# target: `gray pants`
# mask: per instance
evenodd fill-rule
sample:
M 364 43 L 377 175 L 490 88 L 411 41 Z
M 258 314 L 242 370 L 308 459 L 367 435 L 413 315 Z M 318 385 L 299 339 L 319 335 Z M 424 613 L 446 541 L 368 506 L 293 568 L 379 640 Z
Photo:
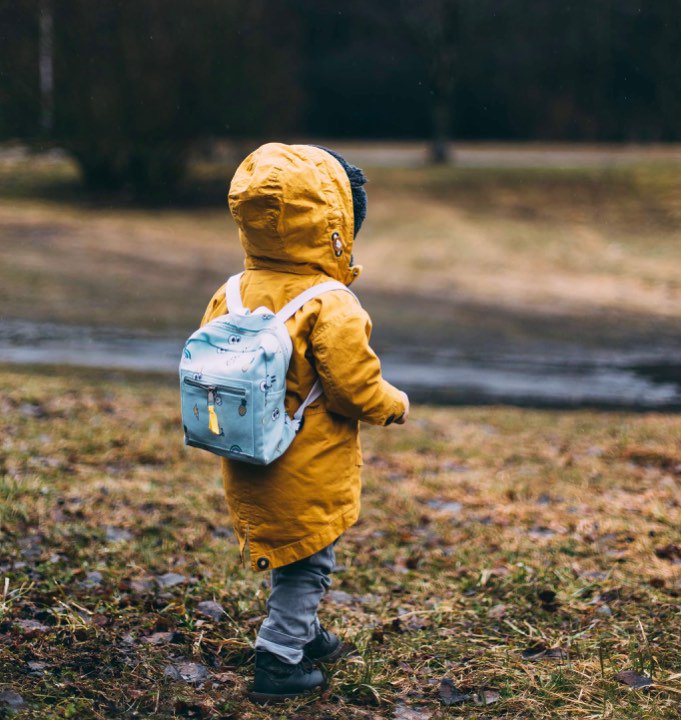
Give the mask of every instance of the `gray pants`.
M 329 576 L 335 564 L 334 543 L 311 556 L 271 571 L 271 592 L 267 602 L 268 616 L 261 626 L 255 645 L 256 650 L 266 650 L 276 655 L 283 661 L 295 664 L 303 659 L 303 647 L 319 633 L 319 623 L 317 611 L 321 598 L 332 582 Z

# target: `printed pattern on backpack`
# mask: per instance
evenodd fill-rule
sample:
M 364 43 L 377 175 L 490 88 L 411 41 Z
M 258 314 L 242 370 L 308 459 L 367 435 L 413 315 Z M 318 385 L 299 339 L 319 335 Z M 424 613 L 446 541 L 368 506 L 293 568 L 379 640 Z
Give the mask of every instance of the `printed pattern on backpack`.
M 331 290 L 351 291 L 340 282 L 330 281 L 311 287 L 292 300 L 277 313 L 263 306 L 251 311 L 243 307 L 239 288 L 240 274 L 230 278 L 226 284 L 227 314 L 214 319 L 193 333 L 185 343 L 180 363 L 181 413 L 186 444 L 207 450 L 221 456 L 254 464 L 267 465 L 280 456 L 289 446 L 300 428 L 305 408 L 323 393 L 318 379 L 292 418 L 285 412 L 286 375 L 292 352 L 292 343 L 285 322 L 309 300 Z

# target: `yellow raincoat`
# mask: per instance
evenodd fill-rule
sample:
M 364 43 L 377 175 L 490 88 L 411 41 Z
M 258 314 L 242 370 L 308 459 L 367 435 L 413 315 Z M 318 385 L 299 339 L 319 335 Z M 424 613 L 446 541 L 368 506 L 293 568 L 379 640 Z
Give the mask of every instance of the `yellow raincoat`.
M 318 375 L 325 394 L 305 410 L 303 427 L 283 456 L 266 467 L 222 459 L 223 482 L 233 525 L 243 553 L 248 548 L 252 569 L 266 570 L 294 562 L 325 548 L 358 519 L 360 504 L 360 467 L 359 420 L 386 426 L 406 410 L 400 392 L 381 377 L 380 362 L 368 343 L 371 327 L 370 317 L 350 294 L 335 290 L 310 301 L 286 323 L 294 345 L 287 377 L 286 410 L 291 416 L 307 395 Z M 361 271 L 351 261 L 354 221 L 350 183 L 341 164 L 326 151 L 310 146 L 269 143 L 256 150 L 241 163 L 230 185 L 229 202 L 246 256 L 241 288 L 243 304 L 252 310 L 263 305 L 277 312 L 290 300 L 310 286 L 335 278 L 348 286 Z M 224 287 L 215 292 L 203 318 L 202 325 L 227 311 Z

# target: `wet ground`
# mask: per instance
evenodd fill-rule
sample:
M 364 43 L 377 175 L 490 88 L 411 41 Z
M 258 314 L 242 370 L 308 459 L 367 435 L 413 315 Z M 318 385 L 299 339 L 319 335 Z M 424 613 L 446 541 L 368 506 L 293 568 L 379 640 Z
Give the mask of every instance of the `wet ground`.
M 414 401 L 438 404 L 478 404 L 501 403 L 539 407 L 592 407 L 681 412 L 681 334 L 678 322 L 640 317 L 572 317 L 531 314 L 467 303 L 443 304 L 427 298 L 392 298 L 383 294 L 363 298 L 376 323 L 372 344 L 381 354 L 385 376 L 409 392 Z M 176 372 L 183 336 L 161 336 L 134 331 L 6 320 L 0 322 L 0 362 L 27 364 L 65 364 L 169 373 Z

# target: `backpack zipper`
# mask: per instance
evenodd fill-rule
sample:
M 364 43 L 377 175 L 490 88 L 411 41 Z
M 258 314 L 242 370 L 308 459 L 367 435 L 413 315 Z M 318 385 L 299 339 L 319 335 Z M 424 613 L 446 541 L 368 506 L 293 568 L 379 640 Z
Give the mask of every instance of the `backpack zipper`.
M 210 393 L 223 392 L 234 395 L 245 396 L 247 391 L 245 389 L 236 387 L 223 385 L 216 385 L 204 383 L 188 378 L 184 378 L 184 383 L 203 389 Z

